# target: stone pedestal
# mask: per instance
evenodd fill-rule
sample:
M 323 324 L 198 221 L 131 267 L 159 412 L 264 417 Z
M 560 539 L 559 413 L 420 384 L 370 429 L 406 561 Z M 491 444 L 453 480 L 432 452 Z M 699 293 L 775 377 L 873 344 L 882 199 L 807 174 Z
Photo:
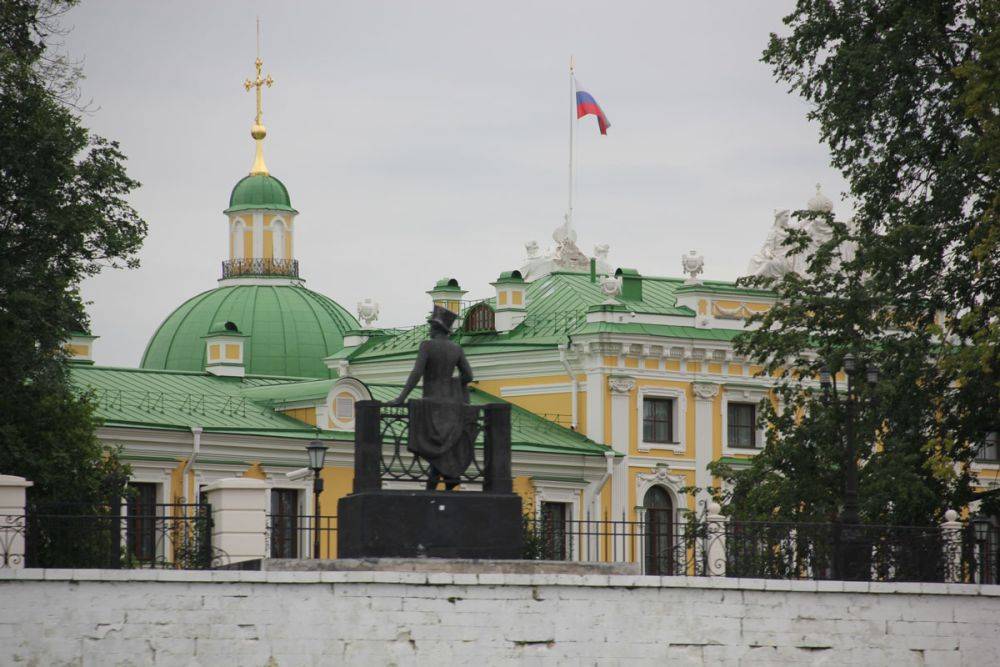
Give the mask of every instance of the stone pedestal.
M 34 483 L 22 477 L 7 475 L 0 475 L 0 568 L 23 568 L 25 552 L 25 512 L 26 490 Z
M 420 557 L 488 559 L 516 559 L 522 557 L 521 498 L 513 493 L 381 490 L 351 494 L 338 501 L 338 520 L 341 527 L 351 527 L 338 531 L 338 557 L 343 558 L 409 558 Z
M 223 552 L 219 559 L 225 564 L 266 557 L 266 520 L 268 484 L 264 481 L 251 478 L 225 478 L 205 486 L 207 501 L 211 505 L 213 522 L 212 533 L 212 545 L 214 549 Z

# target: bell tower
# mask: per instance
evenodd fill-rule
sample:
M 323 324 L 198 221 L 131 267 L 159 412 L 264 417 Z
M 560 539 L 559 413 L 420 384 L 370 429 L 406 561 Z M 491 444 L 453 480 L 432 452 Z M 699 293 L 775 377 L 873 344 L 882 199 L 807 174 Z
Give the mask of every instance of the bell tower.
M 243 84 L 247 92 L 254 90 L 256 101 L 256 113 L 250 133 L 255 143 L 255 156 L 249 175 L 240 180 L 232 191 L 228 208 L 224 211 L 228 219 L 229 259 L 223 263 L 222 285 L 232 281 L 259 280 L 300 283 L 298 263 L 294 256 L 294 235 L 296 210 L 292 207 L 287 189 L 282 182 L 270 174 L 264 158 L 264 142 L 268 129 L 263 125 L 262 94 L 264 87 L 270 88 L 274 82 L 271 76 L 263 74 L 263 62 L 260 56 L 260 27 L 258 18 L 257 29 L 257 57 L 255 61 L 256 77 L 246 79 Z

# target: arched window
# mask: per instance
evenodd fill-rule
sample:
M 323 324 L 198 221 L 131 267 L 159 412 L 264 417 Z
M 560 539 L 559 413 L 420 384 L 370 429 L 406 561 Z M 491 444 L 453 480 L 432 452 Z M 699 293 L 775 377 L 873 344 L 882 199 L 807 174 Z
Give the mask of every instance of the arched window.
M 238 219 L 234 224 L 232 230 L 232 259 L 243 259 L 247 257 L 244 239 L 245 238 L 246 226 L 242 219 Z
M 663 487 L 653 486 L 646 493 L 643 500 L 643 506 L 645 510 L 645 573 L 649 575 L 674 575 L 673 540 L 673 503 L 668 493 Z
M 495 314 L 493 309 L 487 302 L 482 302 L 469 308 L 465 315 L 463 329 L 466 333 L 481 332 L 490 332 L 495 331 Z
M 286 226 L 282 220 L 278 219 L 272 223 L 273 236 L 272 234 L 273 251 L 272 255 L 275 260 L 288 259 L 284 256 L 285 246 L 285 242 Z

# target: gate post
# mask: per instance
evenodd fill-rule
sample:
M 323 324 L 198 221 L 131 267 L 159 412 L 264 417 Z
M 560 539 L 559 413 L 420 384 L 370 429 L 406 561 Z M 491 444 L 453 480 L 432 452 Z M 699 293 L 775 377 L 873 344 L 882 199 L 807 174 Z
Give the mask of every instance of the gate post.
M 726 525 L 728 518 L 721 514 L 721 506 L 713 501 L 708 504 L 708 512 L 706 516 L 707 529 L 706 544 L 706 576 L 726 576 L 727 555 L 726 550 Z
M 957 520 L 959 515 L 955 510 L 950 509 L 945 512 L 945 521 L 940 524 L 942 538 L 944 582 L 949 583 L 962 583 L 962 533 L 963 523 Z
M 224 561 L 229 564 L 247 560 L 266 558 L 266 506 L 268 483 L 258 479 L 240 477 L 220 479 L 206 486 L 205 491 L 212 513 L 212 546 L 224 553 Z
M 22 477 L 7 475 L 0 475 L 0 568 L 25 568 L 25 533 L 27 528 L 26 513 L 26 489 L 34 484 Z
M 511 452 L 511 405 L 503 403 L 487 404 L 484 408 L 484 468 L 483 491 L 490 493 L 512 493 Z

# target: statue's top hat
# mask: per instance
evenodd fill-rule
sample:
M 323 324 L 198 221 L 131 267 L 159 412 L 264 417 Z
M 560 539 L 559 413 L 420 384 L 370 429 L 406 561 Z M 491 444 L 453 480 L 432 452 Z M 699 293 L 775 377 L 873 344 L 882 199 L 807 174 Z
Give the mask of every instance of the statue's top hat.
M 433 310 L 427 321 L 432 325 L 436 325 L 443 330 L 450 333 L 453 324 L 457 317 L 457 314 L 448 309 L 438 305 L 434 305 Z

